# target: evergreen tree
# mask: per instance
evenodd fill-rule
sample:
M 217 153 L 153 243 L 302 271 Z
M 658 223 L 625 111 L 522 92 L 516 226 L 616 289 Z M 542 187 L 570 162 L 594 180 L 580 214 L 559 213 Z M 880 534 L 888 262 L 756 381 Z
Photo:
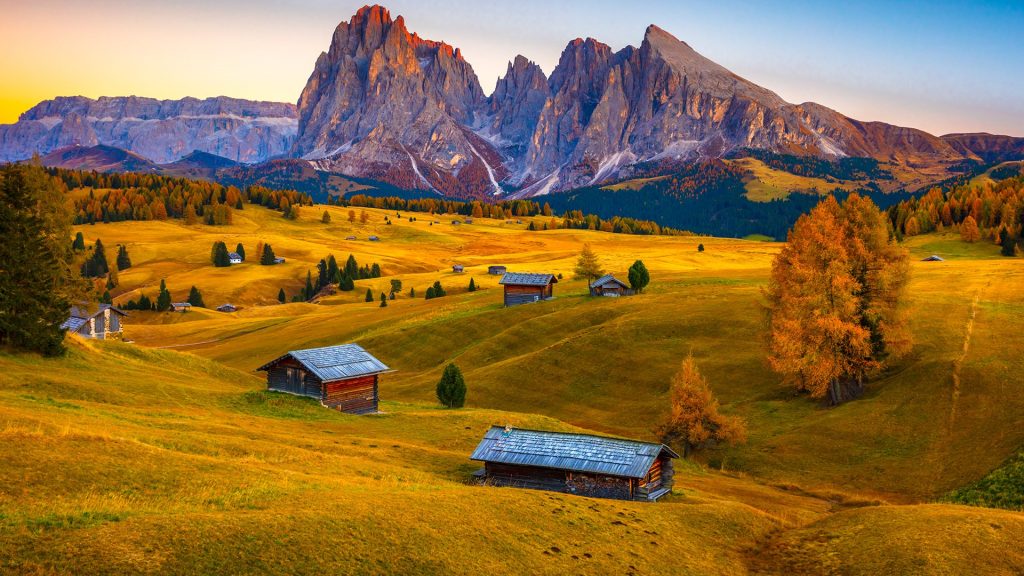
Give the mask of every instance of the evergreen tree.
M 170 293 L 166 286 L 166 282 L 163 278 L 161 281 L 160 288 L 156 303 L 156 310 L 159 312 L 164 312 L 170 309 L 172 301 Z
M 119 244 L 117 257 L 116 259 L 117 269 L 121 271 L 131 268 L 132 264 L 129 255 L 125 246 Z
M 293 204 L 288 207 L 284 209 L 283 215 L 285 219 L 296 221 L 299 217 L 299 207 L 297 204 Z
M 77 252 L 85 251 L 86 248 L 83 233 L 78 231 L 72 244 L 72 249 Z
M 344 271 L 346 275 L 353 280 L 359 278 L 359 267 L 356 260 L 352 254 L 350 254 L 346 262 L 345 266 Z
M 602 276 L 604 272 L 596 255 L 592 249 L 589 243 L 585 243 L 579 257 L 574 271 L 576 279 L 584 279 L 592 281 Z
M 382 292 L 380 295 L 380 307 L 387 307 L 387 298 L 386 294 Z
M 339 283 L 341 279 L 341 273 L 335 257 L 333 255 L 329 255 L 327 261 L 327 284 L 335 283 Z
M 414 287 L 410 287 L 409 295 L 411 299 L 416 297 L 415 289 Z
M 471 278 L 468 289 L 469 292 L 475 292 L 477 289 L 473 278 Z
M 225 243 L 222 241 L 217 241 L 213 243 L 211 258 L 215 267 L 228 267 L 231 265 L 230 260 L 230 255 Z
M 105 254 L 105 250 L 101 240 L 97 239 L 91 254 L 82 265 L 82 276 L 89 278 L 97 278 L 105 276 L 109 271 L 109 266 Z
M 325 224 L 329 224 L 331 221 L 331 217 L 328 211 L 324 210 L 322 217 L 321 222 Z
M 344 291 L 353 291 L 355 288 L 354 284 L 354 280 L 348 274 L 343 272 L 341 279 L 339 282 L 339 290 Z
M 110 294 L 109 290 L 105 290 L 98 301 L 102 304 L 112 304 L 112 298 Z
M 286 294 L 283 288 L 282 287 L 279 291 L 277 298 L 279 302 L 279 303 L 283 304 L 286 303 L 287 299 Z
M 431 287 L 428 287 L 425 293 L 425 299 L 428 300 L 435 298 L 435 295 L 433 286 L 429 286 Z
M 447 408 L 460 408 L 464 406 L 467 388 L 461 370 L 454 364 L 448 364 L 445 369 L 436 387 L 436 395 L 440 403 Z
M 390 282 L 391 289 L 389 290 L 393 293 L 399 293 L 402 289 L 402 281 L 398 279 L 391 279 Z
M 433 297 L 436 298 L 446 296 L 446 292 L 439 281 L 435 281 L 435 282 L 432 286 L 433 293 Z
M 319 291 L 330 283 L 328 269 L 328 265 L 325 259 L 321 259 L 317 265 L 318 274 L 316 288 Z
M 641 260 L 636 260 L 629 269 L 628 274 L 628 278 L 631 288 L 638 293 L 641 293 L 645 287 L 649 284 L 650 278 L 649 273 L 644 264 Z
M 1004 230 L 1001 239 L 1001 255 L 1011 257 L 1017 255 L 1017 239 L 1012 237 L 1009 232 Z
M 276 257 L 274 252 L 270 244 L 264 244 L 262 253 L 260 257 L 260 265 L 274 265 L 276 262 Z
M 196 286 L 192 286 L 189 293 L 188 301 L 192 306 L 197 307 L 204 308 L 206 307 L 201 294 Z
M 705 250 L 703 243 L 699 243 L 697 248 L 698 252 L 704 252 Z
M 365 296 L 365 302 L 373 302 L 374 298 L 372 292 L 370 288 L 367 288 Z
M 305 286 L 303 292 L 303 296 L 306 301 L 312 300 L 316 294 L 316 290 L 313 285 L 312 281 L 311 272 L 307 270 L 307 276 Z
M 108 273 L 105 287 L 109 290 L 115 288 L 119 285 L 119 279 L 117 269 L 113 268 Z
M 373 263 L 370 271 L 369 278 L 381 278 L 381 269 L 378 263 Z
M 240 241 L 236 246 L 235 252 L 240 256 L 243 261 L 245 261 L 246 257 L 246 255 L 245 250 L 243 245 Z

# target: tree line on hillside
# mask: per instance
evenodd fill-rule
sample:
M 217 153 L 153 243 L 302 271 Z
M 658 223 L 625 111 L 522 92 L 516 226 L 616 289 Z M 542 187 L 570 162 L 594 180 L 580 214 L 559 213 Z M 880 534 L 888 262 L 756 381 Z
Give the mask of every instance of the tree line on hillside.
M 888 217 L 894 228 L 903 236 L 913 236 L 943 229 L 957 229 L 965 241 L 974 242 L 985 239 L 1001 246 L 1004 255 L 1011 256 L 1016 254 L 1021 243 L 1024 229 L 1024 177 L 1016 177 L 981 186 L 960 185 L 944 191 L 939 188 L 933 188 L 920 198 L 912 198 L 889 208 Z
M 46 171 L 53 177 L 59 179 L 67 189 L 89 189 L 88 193 L 74 199 L 74 224 L 105 222 L 183 219 L 188 224 L 226 225 L 232 222 L 232 210 L 243 210 L 245 203 L 255 204 L 282 211 L 287 216 L 297 216 L 295 206 L 312 205 L 311 196 L 292 190 L 271 190 L 261 186 L 250 186 L 243 189 L 208 181 L 139 173 L 103 173 L 49 167 Z

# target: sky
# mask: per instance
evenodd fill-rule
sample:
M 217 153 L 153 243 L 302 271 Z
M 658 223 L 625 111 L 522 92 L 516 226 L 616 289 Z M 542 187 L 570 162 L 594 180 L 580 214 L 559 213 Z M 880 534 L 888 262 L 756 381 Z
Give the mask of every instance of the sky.
M 788 0 L 771 2 L 740 0 L 692 1 L 521 0 L 504 2 L 397 0 L 384 3 L 394 17 L 404 15 L 410 31 L 460 47 L 489 94 L 511 58 L 521 53 L 550 73 L 567 42 L 577 37 L 593 37 L 616 49 L 641 43 L 646 25 L 654 23 L 685 41 L 703 55 L 795 103 L 816 101 L 854 118 L 920 128 L 933 133 L 986 132 L 1024 136 L 1024 0 L 831 2 Z M 328 48 L 333 29 L 366 2 L 315 0 L 0 0 L 0 123 L 9 123 L 37 102 L 60 95 L 108 96 L 133 95 L 163 98 L 226 96 L 295 103 L 320 52 Z

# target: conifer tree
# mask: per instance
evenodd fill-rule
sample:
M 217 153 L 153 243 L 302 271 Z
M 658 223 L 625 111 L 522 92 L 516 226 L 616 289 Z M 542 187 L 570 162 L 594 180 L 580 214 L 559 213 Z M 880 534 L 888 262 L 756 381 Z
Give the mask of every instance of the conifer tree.
M 907 252 L 895 243 L 888 220 L 869 199 L 852 193 L 841 206 L 831 195 L 797 221 L 789 234 L 788 242 L 774 260 L 766 295 L 768 363 L 790 384 L 816 398 L 825 398 L 833 405 L 855 398 L 862 393 L 865 377 L 885 365 L 887 358 L 900 356 L 910 348 L 910 337 L 903 302 L 909 271 Z
M 575 279 L 584 279 L 592 281 L 602 276 L 604 272 L 596 255 L 592 249 L 589 243 L 585 243 L 583 247 L 574 270 Z
M 260 265 L 272 265 L 276 264 L 276 256 L 270 244 L 264 244 L 262 253 L 260 257 Z
M 160 284 L 160 288 L 156 303 L 156 310 L 159 312 L 164 312 L 171 308 L 171 304 L 172 302 L 170 293 L 166 286 L 166 282 L 163 278 Z
M 37 164 L 10 164 L 0 168 L 0 297 L 0 345 L 52 355 L 63 354 L 64 331 L 59 326 L 66 319 L 71 300 L 81 300 L 85 294 L 84 284 L 72 268 L 73 251 L 66 240 L 71 234 L 72 214 L 68 208 L 63 184 L 50 176 Z
M 465 399 L 467 388 L 461 370 L 454 364 L 448 364 L 445 369 L 436 387 L 436 395 L 440 403 L 447 408 L 460 408 L 464 406 Z
M 470 292 L 475 292 L 477 289 L 473 278 L 471 278 L 468 288 L 469 293 Z
M 200 292 L 196 286 L 192 286 L 189 293 L 188 301 L 192 306 L 197 307 L 205 308 L 206 307 Z
M 279 302 L 279 303 L 283 304 L 287 302 L 287 297 L 285 292 L 283 288 L 282 287 L 279 291 L 277 298 Z
M 343 272 L 341 278 L 339 282 L 339 290 L 344 291 L 353 291 L 355 288 L 354 284 L 354 280 L 347 273 Z
M 383 291 L 380 295 L 380 307 L 386 307 L 387 305 L 387 297 L 386 295 Z
M 246 255 L 245 250 L 243 245 L 240 241 L 236 246 L 235 252 L 240 256 L 243 261 L 245 261 L 246 257 Z
M 1001 253 L 1003 256 L 1012 257 L 1017 255 L 1017 239 L 1011 236 L 1010 232 L 1004 230 L 1001 239 Z
M 429 286 L 431 287 L 428 287 L 425 293 L 425 300 L 429 300 L 435 298 L 435 295 L 433 286 Z
M 102 304 L 112 304 L 112 298 L 110 294 L 109 290 L 105 290 L 98 301 Z
M 351 279 L 355 279 L 359 278 L 359 272 L 360 270 L 356 260 L 351 253 L 346 261 L 344 270 L 345 274 Z
M 327 261 L 327 277 L 325 285 L 335 283 L 339 283 L 341 278 L 340 270 L 334 255 L 329 255 Z
M 705 247 L 704 247 L 703 243 L 699 243 L 697 248 L 698 252 L 702 252 L 701 253 L 705 251 Z
M 331 222 L 331 217 L 328 211 L 324 210 L 321 221 L 324 224 L 330 224 Z
M 746 425 L 740 418 L 726 416 L 719 413 L 719 404 L 705 379 L 700 373 L 691 354 L 684 361 L 672 381 L 670 390 L 671 404 L 669 415 L 659 429 L 658 434 L 666 444 L 682 443 L 684 457 L 710 444 L 720 442 L 734 444 L 746 442 Z
M 963 240 L 969 243 L 973 243 L 979 241 L 981 237 L 980 231 L 977 222 L 973 216 L 967 216 L 961 225 L 961 236 Z
M 72 249 L 77 252 L 85 251 L 86 248 L 83 233 L 78 231 L 72 244 Z
M 370 288 L 367 288 L 365 296 L 365 302 L 373 302 L 374 298 L 372 292 Z
M 416 297 L 415 289 L 414 287 L 410 287 L 409 295 L 411 299 Z
M 119 245 L 118 249 L 117 260 L 116 258 L 117 269 L 122 271 L 131 268 L 132 264 L 129 255 L 125 246 L 123 245 Z
M 105 254 L 105 249 L 100 239 L 97 239 L 92 252 L 82 266 L 82 276 L 89 278 L 97 278 L 105 276 L 109 271 L 109 266 Z
M 118 273 L 116 268 L 111 268 L 107 276 L 107 279 L 105 287 L 109 290 L 114 288 L 119 285 L 119 280 Z
M 313 285 L 312 281 L 311 272 L 307 269 L 307 276 L 305 286 L 303 292 L 303 296 L 306 301 L 312 300 L 316 294 L 316 290 Z
M 217 241 L 213 243 L 211 259 L 215 267 L 229 267 L 231 264 L 230 259 L 230 255 L 227 249 L 226 244 L 222 241 Z
M 650 283 L 650 275 L 644 264 L 641 260 L 636 260 L 628 271 L 628 278 L 631 288 L 638 293 L 642 293 L 643 289 Z
M 194 225 L 198 223 L 198 217 L 195 208 L 190 204 L 186 206 L 184 214 L 185 225 Z
M 370 271 L 369 278 L 381 278 L 381 269 L 378 263 L 373 263 Z

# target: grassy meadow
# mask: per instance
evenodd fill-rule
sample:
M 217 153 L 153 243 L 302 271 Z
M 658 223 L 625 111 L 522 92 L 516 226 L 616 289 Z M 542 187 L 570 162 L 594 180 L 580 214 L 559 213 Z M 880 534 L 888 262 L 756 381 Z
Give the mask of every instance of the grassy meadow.
M 115 301 L 155 294 L 162 278 L 180 301 L 195 284 L 211 308 L 228 301 L 243 308 L 233 315 L 198 309 L 184 314 L 130 313 L 124 343 L 73 342 L 66 359 L 0 354 L 0 451 L 0 569 L 21 573 L 244 573 L 248 572 L 442 574 L 454 573 L 957 574 L 982 565 L 986 574 L 1014 573 L 1024 518 L 1020 513 L 935 503 L 945 495 L 985 477 L 1024 447 L 1024 362 L 1017 343 L 1024 326 L 1024 260 L 1002 258 L 993 244 L 965 244 L 950 234 L 908 239 L 914 262 L 908 296 L 915 343 L 913 351 L 871 382 L 864 398 L 829 410 L 783 386 L 764 363 L 760 293 L 779 243 L 698 237 L 645 237 L 572 230 L 528 231 L 529 217 L 516 224 L 482 218 L 456 227 L 454 217 L 367 209 L 368 223 L 349 222 L 347 208 L 304 208 L 298 222 L 248 204 L 229 227 L 185 226 L 180 220 L 76 226 L 91 241 L 127 245 L 134 267 L 121 273 Z M 490 424 L 588 430 L 648 439 L 667 408 L 669 380 L 686 354 L 692 353 L 727 412 L 747 419 L 748 444 L 715 449 L 679 466 L 675 493 L 659 504 L 628 503 L 469 485 L 470 452 Z M 288 350 L 356 341 L 397 371 L 381 379 L 382 415 L 357 418 L 328 411 L 311 401 L 266 393 L 256 367 Z M 351 252 L 361 265 L 379 262 L 384 275 L 313 303 L 276 304 L 278 289 L 295 295 L 318 260 L 332 253 L 342 264 Z M 589 241 L 607 269 L 622 278 L 634 259 L 643 259 L 653 278 L 645 294 L 628 298 L 589 298 L 585 282 L 570 279 L 582 243 Z M 552 301 L 504 310 L 492 263 L 517 271 L 563 274 Z M 251 259 L 258 241 L 269 242 L 285 265 L 214 268 L 209 261 L 211 244 L 243 242 Z M 435 407 L 434 385 L 447 362 L 458 363 L 468 383 L 467 408 L 452 412 Z M 385 308 L 362 301 L 368 287 L 378 298 L 395 278 L 404 290 Z M 427 301 L 423 292 L 439 280 L 449 296 Z M 919 262 L 934 253 L 946 262 Z M 466 291 L 471 277 L 481 290 Z

